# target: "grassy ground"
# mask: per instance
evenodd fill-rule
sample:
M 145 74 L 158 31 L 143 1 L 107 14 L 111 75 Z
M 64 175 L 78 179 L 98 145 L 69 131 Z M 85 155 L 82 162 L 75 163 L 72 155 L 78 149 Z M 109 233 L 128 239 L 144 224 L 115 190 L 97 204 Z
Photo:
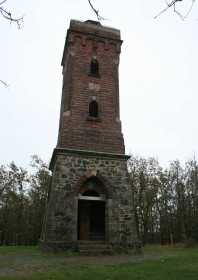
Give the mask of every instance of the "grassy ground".
M 86 280 L 90 279 L 99 280 L 132 280 L 178 280 L 198 280 L 198 247 L 185 249 L 181 247 L 155 246 L 149 246 L 144 249 L 144 254 L 141 256 L 119 256 L 95 257 L 69 256 L 65 254 L 44 254 L 39 251 L 37 247 L 21 246 L 0 247 L 0 279 L 5 280 L 27 280 L 25 279 L 32 280 Z

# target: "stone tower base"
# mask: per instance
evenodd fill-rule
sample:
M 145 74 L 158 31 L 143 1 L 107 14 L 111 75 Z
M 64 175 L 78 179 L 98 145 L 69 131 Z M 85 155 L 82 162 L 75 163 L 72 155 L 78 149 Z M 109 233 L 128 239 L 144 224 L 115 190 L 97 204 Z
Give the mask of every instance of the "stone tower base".
M 120 250 L 124 251 L 137 250 L 140 246 L 137 238 L 132 201 L 132 192 L 128 177 L 127 166 L 127 162 L 128 156 L 124 155 L 72 150 L 66 149 L 55 149 L 52 158 L 50 168 L 53 174 L 50 186 L 46 214 L 44 221 L 40 244 L 41 248 L 48 250 L 79 250 L 79 245 L 83 242 L 109 244 L 113 250 Z

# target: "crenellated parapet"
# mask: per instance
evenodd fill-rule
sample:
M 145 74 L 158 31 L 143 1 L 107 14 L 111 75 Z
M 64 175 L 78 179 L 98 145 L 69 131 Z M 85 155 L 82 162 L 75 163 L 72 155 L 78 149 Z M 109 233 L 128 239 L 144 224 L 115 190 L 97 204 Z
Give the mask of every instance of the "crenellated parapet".
M 75 51 L 82 47 L 85 47 L 89 49 L 92 49 L 93 53 L 97 50 L 104 51 L 109 51 L 120 54 L 122 42 L 120 38 L 120 30 L 112 28 L 103 26 L 98 22 L 93 21 L 89 20 L 84 22 L 77 21 L 72 19 L 70 23 L 70 28 L 68 29 L 62 60 L 62 65 L 64 68 L 66 56 L 68 51 L 71 55 L 75 55 Z

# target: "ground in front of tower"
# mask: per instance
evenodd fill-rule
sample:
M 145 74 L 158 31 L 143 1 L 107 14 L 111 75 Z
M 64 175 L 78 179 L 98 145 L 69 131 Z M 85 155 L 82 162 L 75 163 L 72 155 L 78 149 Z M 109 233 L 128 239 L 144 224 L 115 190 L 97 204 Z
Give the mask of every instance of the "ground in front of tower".
M 2 246 L 0 248 L 0 279 L 10 279 L 14 280 L 23 279 L 33 280 L 38 279 L 47 280 L 52 279 L 60 280 L 67 279 L 71 280 L 104 279 L 113 280 L 118 279 L 135 280 L 139 279 L 144 280 L 149 279 L 158 280 L 156 279 L 165 280 L 169 274 L 170 279 L 191 280 L 197 280 L 198 268 L 198 255 L 196 247 L 187 249 L 181 246 L 167 246 L 153 245 L 144 247 L 144 255 L 132 256 L 128 255 L 106 256 L 99 256 L 95 257 L 91 256 L 69 256 L 64 253 L 58 254 L 43 254 L 37 247 L 31 246 L 8 246 L 10 247 Z

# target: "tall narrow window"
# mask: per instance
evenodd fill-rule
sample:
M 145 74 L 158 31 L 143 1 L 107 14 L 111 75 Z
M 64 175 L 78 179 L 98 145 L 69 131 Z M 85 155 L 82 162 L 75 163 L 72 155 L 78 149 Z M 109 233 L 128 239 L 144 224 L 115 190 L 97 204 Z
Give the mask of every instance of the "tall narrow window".
M 90 102 L 89 107 L 89 116 L 92 117 L 97 118 L 98 116 L 98 103 L 94 100 Z
M 90 68 L 90 74 L 95 76 L 99 76 L 99 64 L 97 60 L 98 59 L 93 58 L 91 61 Z

